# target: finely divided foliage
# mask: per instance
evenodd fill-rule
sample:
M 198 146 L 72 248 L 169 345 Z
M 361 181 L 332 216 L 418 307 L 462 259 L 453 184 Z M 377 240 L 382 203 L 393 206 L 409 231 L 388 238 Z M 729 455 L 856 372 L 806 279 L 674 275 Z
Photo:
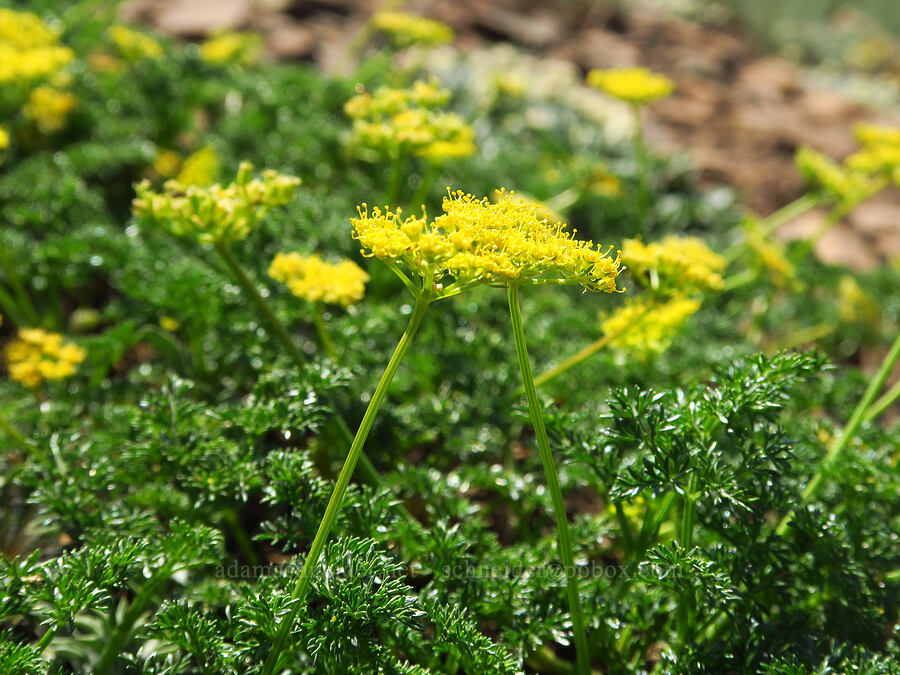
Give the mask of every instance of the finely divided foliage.
M 682 159 L 658 157 L 642 141 L 640 108 L 673 93 L 673 81 L 644 69 L 596 72 L 552 97 L 457 63 L 447 83 L 435 80 L 422 51 L 454 39 L 449 26 L 407 14 L 380 12 L 347 48 L 360 80 L 327 77 L 305 65 L 260 62 L 259 35 L 223 32 L 200 45 L 182 44 L 98 17 L 93 4 L 41 0 L 33 13 L 0 8 L 0 524 L 0 674 L 434 673 L 900 673 L 900 458 L 892 370 L 900 357 L 900 270 L 888 264 L 863 275 L 820 263 L 810 254 L 816 239 L 871 196 L 900 181 L 900 130 L 869 124 L 855 130 L 860 149 L 840 162 L 801 148 L 796 163 L 809 189 L 783 212 L 760 218 L 699 190 Z M 614 142 L 575 99 L 607 95 L 634 117 L 632 143 Z M 809 240 L 786 244 L 771 237 L 780 221 L 818 206 L 832 209 Z

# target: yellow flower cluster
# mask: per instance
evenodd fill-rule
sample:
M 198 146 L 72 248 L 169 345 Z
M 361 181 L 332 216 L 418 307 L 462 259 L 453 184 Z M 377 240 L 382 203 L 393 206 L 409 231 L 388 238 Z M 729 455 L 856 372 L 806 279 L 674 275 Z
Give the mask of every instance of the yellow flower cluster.
M 213 184 L 216 180 L 221 170 L 221 164 L 218 156 L 214 148 L 208 146 L 189 155 L 184 161 L 178 174 L 175 178 L 175 182 L 185 186 L 191 185 L 206 186 Z
M 61 335 L 47 332 L 38 328 L 28 328 L 20 330 L 17 338 L 6 347 L 6 353 L 10 378 L 32 389 L 36 389 L 46 380 L 62 379 L 75 373 L 76 366 L 84 360 L 86 355 L 83 349 L 72 343 L 65 343 Z
M 8 130 L 0 125 L 0 151 L 8 147 L 10 142 L 10 138 Z
M 243 66 L 253 66 L 258 60 L 261 44 L 261 38 L 258 34 L 250 32 L 224 32 L 205 41 L 200 47 L 200 55 L 203 60 L 211 64 L 218 65 L 236 64 Z
M 0 84 L 9 83 L 28 83 L 53 75 L 75 58 L 71 49 L 58 45 L 58 35 L 31 12 L 18 12 L 7 9 L 0 9 Z
M 398 47 L 405 47 L 416 44 L 426 46 L 446 44 L 453 40 L 453 30 L 448 26 L 441 22 L 402 12 L 379 11 L 372 18 L 372 25 L 376 30 L 388 35 L 394 45 Z
M 469 156 L 475 153 L 474 132 L 458 114 L 434 110 L 446 103 L 450 93 L 435 82 L 416 81 L 409 89 L 378 88 L 374 94 L 362 93 L 349 100 L 345 106 L 345 113 L 354 120 L 354 140 L 357 144 L 388 154 L 410 152 L 434 162 Z
M 664 75 L 649 70 L 641 67 L 600 70 L 593 70 L 588 73 L 587 80 L 588 85 L 623 101 L 636 105 L 644 105 L 668 97 L 674 90 L 674 82 Z
M 223 187 L 218 184 L 207 186 L 183 185 L 175 181 L 166 181 L 162 193 L 151 190 L 149 181 L 143 181 L 136 186 L 137 195 L 132 205 L 136 215 L 160 226 L 178 236 L 187 236 L 203 242 L 227 242 L 245 238 L 253 228 L 272 208 L 286 204 L 292 199 L 300 182 L 298 178 L 268 170 L 263 173 L 261 178 L 252 178 L 253 167 L 248 161 L 240 165 L 235 182 Z
M 478 283 L 505 282 L 580 284 L 591 290 L 616 291 L 616 278 L 620 270 L 618 258 L 609 258 L 609 251 L 602 251 L 591 242 L 577 239 L 560 223 L 551 223 L 539 216 L 534 206 L 502 192 L 496 203 L 459 192 L 449 192 L 443 201 L 443 214 L 429 222 L 426 215 L 403 218 L 400 210 L 384 212 L 376 207 L 370 215 L 366 203 L 359 207 L 359 217 L 351 220 L 355 236 L 363 246 L 363 254 L 377 257 L 391 264 L 400 263 L 424 279 L 438 283 L 447 278 L 452 279 L 451 287 L 460 288 Z
M 633 274 L 654 288 L 662 286 L 684 292 L 715 290 L 723 288 L 722 274 L 726 263 L 722 257 L 714 252 L 699 238 L 670 236 L 661 241 L 648 244 L 632 239 L 625 241 L 621 253 L 622 261 Z
M 847 158 L 846 165 L 851 169 L 870 175 L 880 175 L 891 179 L 900 185 L 900 128 L 864 124 L 856 127 L 855 136 L 862 146 L 861 150 Z
M 772 242 L 761 233 L 759 220 L 753 216 L 747 216 L 742 224 L 746 234 L 746 241 L 757 268 L 760 268 L 767 273 L 775 284 L 781 286 L 797 283 L 795 267 L 785 256 L 783 247 Z
M 875 300 L 861 288 L 856 279 L 850 275 L 844 275 L 839 281 L 837 307 L 840 318 L 844 321 L 850 323 L 857 323 L 870 328 L 878 326 L 881 318 L 881 311 Z
M 294 295 L 312 303 L 338 304 L 346 307 L 362 299 L 369 275 L 351 260 L 345 259 L 335 263 L 326 262 L 318 255 L 305 256 L 295 252 L 284 254 L 280 253 L 275 256 L 268 271 L 271 277 L 285 284 Z
M 644 358 L 664 352 L 688 318 L 699 310 L 701 304 L 699 300 L 682 296 L 675 296 L 661 304 L 644 296 L 630 299 L 621 307 L 602 320 L 601 327 L 605 335 L 610 336 L 609 345 Z
M 811 188 L 831 200 L 839 202 L 844 201 L 854 202 L 865 198 L 873 189 L 872 180 L 862 172 L 848 165 L 838 164 L 827 157 L 807 147 L 803 147 L 795 154 L 795 163 L 799 171 Z
M 62 129 L 65 125 L 68 114 L 77 106 L 77 98 L 71 93 L 60 91 L 48 86 L 40 86 L 32 90 L 29 94 L 28 100 L 22 109 L 26 118 L 34 122 L 39 130 L 45 134 L 53 133 Z
M 163 56 L 164 52 L 162 45 L 150 36 L 146 34 L 123 25 L 112 26 L 108 31 L 109 36 L 121 55 L 125 60 L 133 62 L 145 59 L 157 59 Z

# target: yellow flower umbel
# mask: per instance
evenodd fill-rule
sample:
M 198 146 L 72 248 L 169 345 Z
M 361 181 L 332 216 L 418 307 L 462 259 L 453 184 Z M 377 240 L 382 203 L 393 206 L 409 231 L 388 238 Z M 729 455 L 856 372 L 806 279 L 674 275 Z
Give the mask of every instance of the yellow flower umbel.
M 634 105 L 644 105 L 668 97 L 674 90 L 674 83 L 666 76 L 641 67 L 601 70 L 593 70 L 588 73 L 587 80 L 588 85 L 604 92 L 618 99 Z
M 362 93 L 349 100 L 345 106 L 345 113 L 354 120 L 353 140 L 357 145 L 373 149 L 382 154 L 396 156 L 411 153 L 437 163 L 450 159 L 469 156 L 475 153 L 474 132 L 458 114 L 436 110 L 449 100 L 449 92 L 439 87 L 436 82 L 417 81 L 408 89 L 379 88 L 374 94 Z
M 34 122 L 41 133 L 46 134 L 54 133 L 64 128 L 68 115 L 77 106 L 77 98 L 71 93 L 60 91 L 48 86 L 40 86 L 30 92 L 27 102 L 23 108 L 23 112 L 26 118 Z
M 35 15 L 29 12 L 18 12 L 7 9 L 0 9 L 0 85 L 10 83 L 29 86 L 34 81 L 49 77 L 57 72 L 74 59 L 74 54 L 70 48 L 58 45 L 58 35 Z
M 157 59 L 163 56 L 164 52 L 162 45 L 149 35 L 123 25 L 112 26 L 108 31 L 109 36 L 121 55 L 126 61 L 135 62 L 144 59 Z
M 287 286 L 294 295 L 312 303 L 336 304 L 346 307 L 362 299 L 369 276 L 353 260 L 345 259 L 335 263 L 326 262 L 319 255 L 310 255 L 306 256 L 296 252 L 277 254 L 270 265 L 268 272 L 271 277 Z
M 211 147 L 207 147 L 190 154 L 183 162 L 180 173 L 175 178 L 175 182 L 185 186 L 191 185 L 200 186 L 208 186 L 214 184 L 221 170 L 221 164 L 215 149 Z
M 63 336 L 36 328 L 20 329 L 17 339 L 6 346 L 6 354 L 10 378 L 36 391 L 45 380 L 53 380 L 65 378 L 73 374 L 86 355 L 83 349 L 72 343 L 64 343 Z
M 482 283 L 500 283 L 579 284 L 591 290 L 616 292 L 616 278 L 620 270 L 619 261 L 589 241 L 578 240 L 560 223 L 552 223 L 540 217 L 533 205 L 501 192 L 501 198 L 495 203 L 459 191 L 450 193 L 443 200 L 443 214 L 429 222 L 426 215 L 403 217 L 401 210 L 383 211 L 376 206 L 370 214 L 366 203 L 359 208 L 359 217 L 351 220 L 355 236 L 363 246 L 363 254 L 377 257 L 388 263 L 415 293 L 434 293 L 438 298 L 454 294 L 466 287 Z M 422 287 L 413 286 L 404 269 L 421 278 Z
M 149 181 L 143 181 L 136 186 L 137 195 L 133 203 L 134 213 L 178 236 L 185 236 L 202 242 L 223 243 L 244 239 L 258 222 L 273 208 L 284 205 L 293 198 L 300 179 L 270 170 L 264 171 L 261 178 L 252 178 L 253 166 L 245 161 L 240 167 L 234 182 L 224 187 L 218 184 L 207 186 L 183 185 L 175 181 L 166 181 L 162 193 L 152 190 Z
M 376 13 L 371 20 L 374 29 L 387 35 L 395 47 L 402 48 L 413 45 L 434 46 L 448 43 L 453 40 L 453 30 L 448 26 L 441 22 L 402 12 L 381 11 Z
M 663 303 L 643 296 L 629 300 L 620 308 L 609 314 L 601 323 L 602 330 L 611 346 L 645 359 L 665 351 L 688 318 L 699 310 L 701 304 L 699 300 L 682 296 L 676 296 Z
M 864 148 L 847 158 L 846 165 L 852 169 L 870 175 L 877 175 L 884 176 L 900 184 L 900 128 L 865 124 L 855 127 L 855 136 Z
M 838 164 L 827 157 L 807 147 L 803 147 L 795 154 L 795 162 L 798 170 L 807 182 L 810 189 L 822 197 L 834 202 L 856 202 L 861 200 L 873 190 L 873 181 L 861 172 L 850 167 Z
M 632 239 L 624 241 L 621 254 L 622 262 L 642 284 L 655 290 L 664 289 L 687 293 L 721 289 L 723 285 L 722 273 L 726 263 L 722 257 L 714 252 L 699 238 L 670 236 L 661 241 L 648 244 Z
M 258 61 L 262 40 L 258 34 L 250 32 L 223 32 L 205 41 L 200 47 L 200 57 L 208 63 L 220 66 L 234 64 L 247 67 L 253 65 Z

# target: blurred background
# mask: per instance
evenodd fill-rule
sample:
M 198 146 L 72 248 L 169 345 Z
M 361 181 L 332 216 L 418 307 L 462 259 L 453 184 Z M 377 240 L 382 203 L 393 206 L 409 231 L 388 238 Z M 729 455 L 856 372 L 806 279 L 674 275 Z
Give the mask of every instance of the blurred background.
M 794 152 L 804 144 L 838 160 L 855 150 L 851 127 L 861 120 L 900 125 L 900 14 L 896 0 L 755 0 L 638 0 L 630 3 L 607 0 L 438 0 L 419 2 L 364 0 L 130 0 L 121 6 L 120 18 L 192 42 L 226 30 L 252 30 L 262 34 L 266 58 L 313 62 L 329 73 L 345 75 L 353 70 L 352 51 L 366 38 L 367 22 L 375 11 L 399 9 L 444 21 L 456 31 L 453 44 L 430 52 L 425 68 L 452 80 L 448 63 L 462 52 L 473 70 L 524 60 L 529 66 L 517 70 L 523 87 L 553 87 L 552 79 L 581 75 L 593 68 L 642 65 L 664 73 L 677 82 L 676 95 L 647 110 L 648 141 L 661 153 L 686 151 L 705 186 L 733 186 L 743 204 L 764 216 L 802 194 L 802 181 L 793 164 Z M 819 242 L 816 253 L 821 260 L 862 271 L 900 255 L 900 201 L 896 192 L 886 191 L 860 208 Z M 782 228 L 778 236 L 788 239 L 807 235 L 816 229 L 824 214 L 816 210 Z

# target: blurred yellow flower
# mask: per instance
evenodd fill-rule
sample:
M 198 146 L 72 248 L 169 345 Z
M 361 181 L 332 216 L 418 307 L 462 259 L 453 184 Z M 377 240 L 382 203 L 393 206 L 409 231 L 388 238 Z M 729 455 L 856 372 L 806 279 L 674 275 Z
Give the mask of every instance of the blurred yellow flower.
M 165 330 L 169 332 L 175 332 L 180 326 L 179 322 L 173 318 L 168 316 L 162 316 L 159 321 L 160 326 Z
M 0 126 L 0 150 L 4 149 L 8 147 L 10 142 L 10 138 L 9 133 L 6 128 Z
M 34 88 L 29 94 L 28 100 L 22 109 L 26 118 L 34 122 L 41 132 L 47 134 L 59 131 L 65 126 L 68 115 L 77 106 L 77 98 L 71 93 L 63 92 L 47 86 Z
M 20 330 L 16 339 L 6 346 L 6 352 L 9 374 L 12 379 L 19 382 L 32 389 L 37 389 L 46 380 L 62 379 L 73 374 L 77 367 L 86 357 L 85 350 L 72 343 L 65 343 L 62 335 L 47 332 L 38 328 L 25 328 Z
M 182 185 L 208 186 L 216 182 L 221 170 L 221 163 L 214 148 L 208 146 L 189 155 L 183 162 L 180 173 L 176 176 L 175 181 Z
M 364 294 L 365 284 L 369 279 L 369 275 L 353 261 L 345 259 L 335 263 L 326 262 L 318 255 L 302 255 L 295 252 L 277 254 L 271 264 L 268 272 L 271 277 L 285 284 L 294 295 L 312 303 L 338 304 L 345 307 L 361 300 Z
M 157 59 L 163 56 L 164 50 L 160 43 L 147 34 L 123 25 L 117 25 L 109 28 L 108 35 L 117 48 L 124 59 L 128 61 L 139 61 L 143 59 Z
M 434 110 L 449 100 L 449 92 L 443 89 L 434 81 L 417 81 L 408 89 L 379 88 L 374 94 L 362 93 L 350 99 L 345 105 L 345 113 L 354 120 L 353 141 L 360 146 L 371 148 L 383 154 L 395 154 L 399 152 L 410 152 L 436 163 L 451 159 L 473 155 L 476 150 L 473 130 L 458 114 Z
M 217 65 L 237 64 L 243 66 L 253 66 L 258 60 L 262 42 L 260 34 L 249 32 L 223 32 L 205 41 L 200 47 L 200 56 L 206 62 Z
M 183 185 L 175 181 L 166 181 L 162 193 L 152 190 L 149 181 L 143 181 L 136 186 L 137 195 L 132 204 L 135 215 L 157 225 L 178 236 L 188 236 L 198 241 L 212 243 L 233 241 L 246 238 L 254 226 L 267 215 L 272 208 L 286 204 L 292 199 L 300 182 L 298 178 L 268 170 L 259 178 L 253 178 L 253 165 L 245 161 L 240 167 L 234 182 L 224 187 L 218 184 L 209 186 Z
M 0 8 L 0 42 L 20 50 L 27 50 L 56 44 L 58 37 L 57 33 L 48 26 L 36 15 L 29 12 L 21 12 Z
M 154 172 L 163 178 L 172 178 L 177 174 L 180 169 L 182 161 L 180 156 L 175 150 L 157 149 L 152 166 Z
M 850 275 L 844 275 L 840 280 L 837 307 L 840 318 L 845 322 L 862 324 L 872 327 L 878 326 L 881 316 L 881 311 L 874 299 L 863 290 L 856 279 Z
M 661 286 L 671 290 L 686 292 L 716 290 L 723 288 L 722 274 L 726 264 L 724 258 L 714 252 L 700 238 L 668 236 L 661 241 L 647 244 L 634 239 L 625 240 L 621 254 L 622 262 L 640 282 L 655 289 Z
M 795 164 L 811 189 L 834 201 L 856 201 L 864 198 L 873 188 L 873 184 L 870 178 L 849 166 L 845 166 L 838 164 L 827 157 L 807 147 L 802 147 L 795 155 Z
M 588 73 L 587 80 L 588 85 L 623 101 L 636 105 L 643 105 L 669 96 L 674 90 L 674 82 L 664 75 L 639 67 L 627 68 L 602 70 L 593 70 Z
M 619 308 L 602 320 L 601 326 L 603 333 L 609 337 L 609 344 L 613 347 L 630 353 L 640 358 L 644 358 L 664 352 L 688 318 L 699 310 L 701 304 L 699 300 L 680 296 L 676 296 L 662 303 L 644 296 L 639 296 L 628 300 Z
M 382 11 L 376 13 L 371 19 L 372 25 L 376 30 L 386 34 L 396 47 L 405 47 L 416 44 L 426 46 L 431 46 L 449 43 L 453 40 L 453 30 L 448 26 L 441 22 L 402 12 Z

